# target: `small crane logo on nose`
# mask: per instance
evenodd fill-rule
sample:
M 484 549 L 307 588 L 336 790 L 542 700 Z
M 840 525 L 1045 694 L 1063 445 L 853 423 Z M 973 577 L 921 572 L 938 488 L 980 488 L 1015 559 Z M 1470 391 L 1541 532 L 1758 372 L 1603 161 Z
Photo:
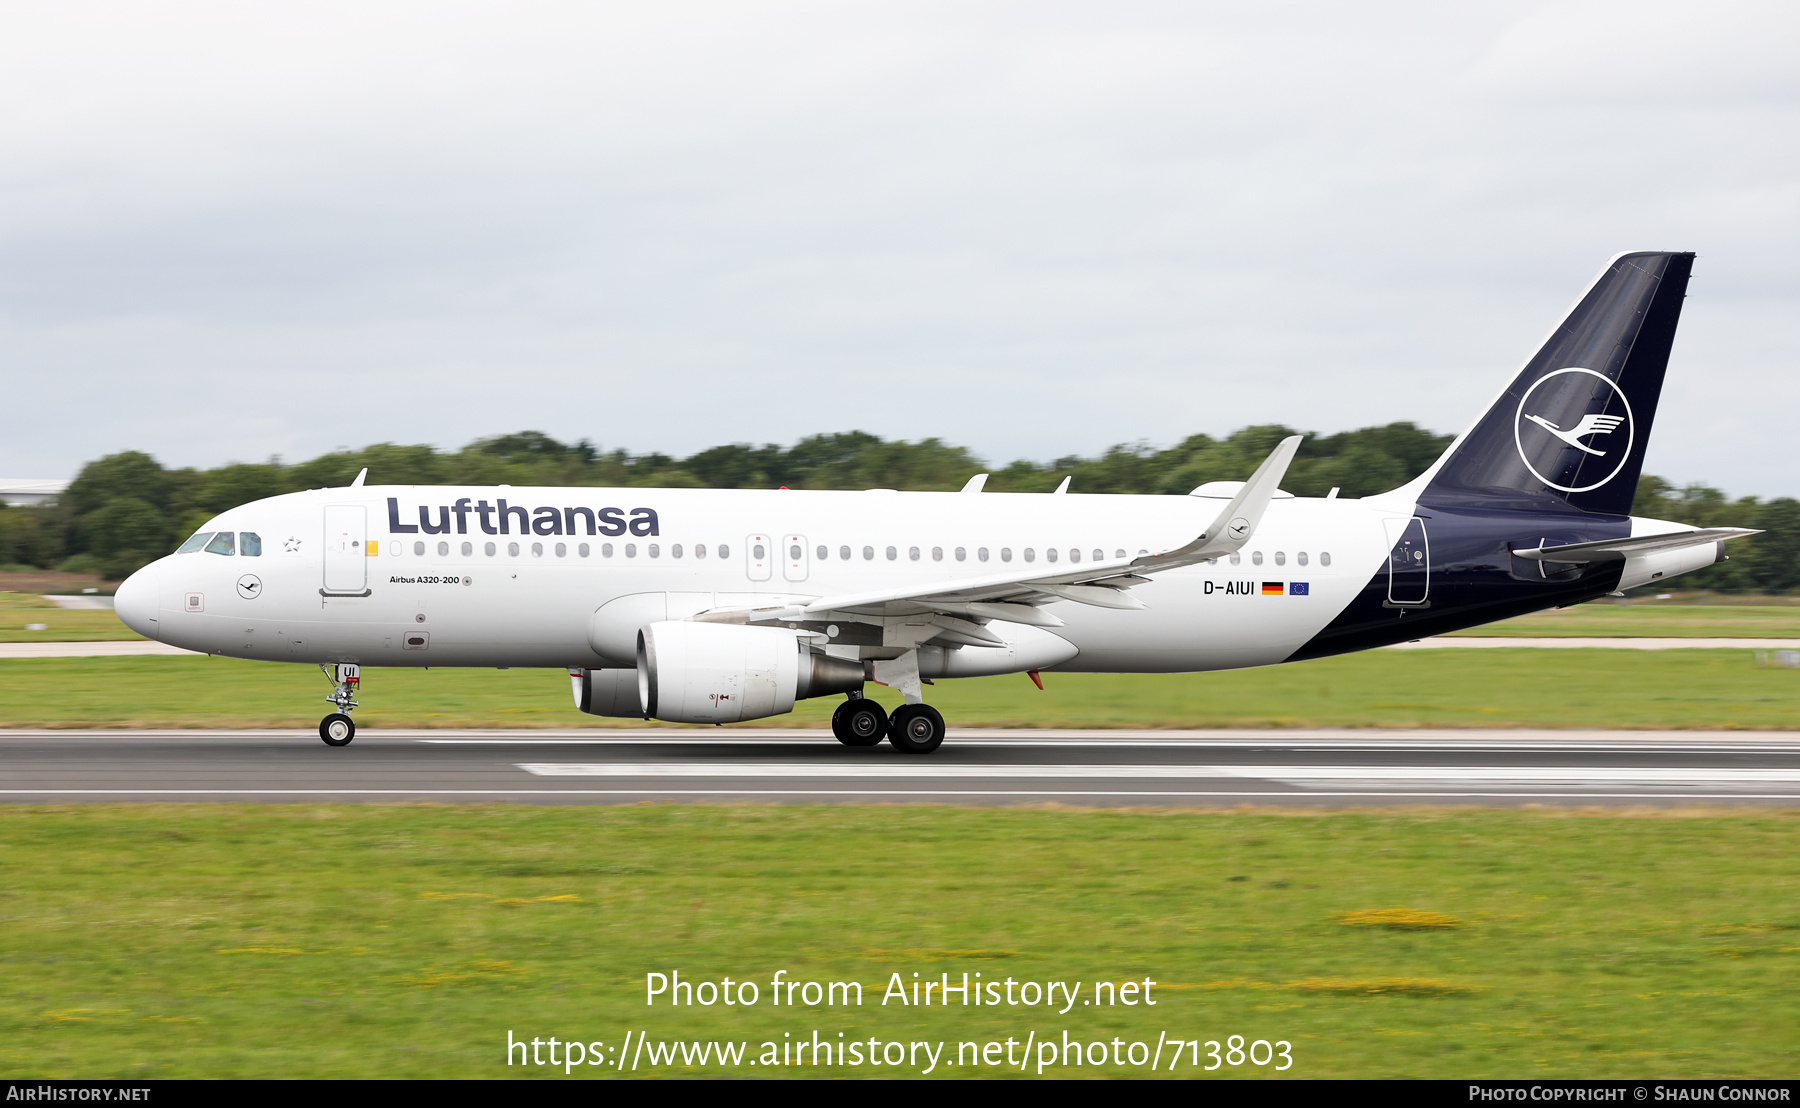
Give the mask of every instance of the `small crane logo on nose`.
M 237 591 L 241 598 L 248 599 L 253 599 L 261 595 L 262 583 L 257 575 L 247 574 L 240 577 L 237 582 Z

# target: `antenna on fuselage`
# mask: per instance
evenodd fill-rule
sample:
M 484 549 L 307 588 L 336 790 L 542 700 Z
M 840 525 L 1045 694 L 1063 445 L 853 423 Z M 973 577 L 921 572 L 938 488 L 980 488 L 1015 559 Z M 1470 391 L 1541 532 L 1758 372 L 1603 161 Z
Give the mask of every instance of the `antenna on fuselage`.
M 368 467 L 363 467 L 351 483 L 349 487 L 362 487 L 368 472 Z

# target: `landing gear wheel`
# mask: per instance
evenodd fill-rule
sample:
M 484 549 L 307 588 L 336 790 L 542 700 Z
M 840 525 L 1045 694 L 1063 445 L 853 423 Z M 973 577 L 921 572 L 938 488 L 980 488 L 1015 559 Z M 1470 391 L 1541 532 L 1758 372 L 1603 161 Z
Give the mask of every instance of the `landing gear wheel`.
M 346 746 L 353 740 L 356 728 L 350 716 L 340 713 L 333 713 L 322 720 L 319 727 L 320 738 L 328 745 L 336 747 Z
M 879 744 L 888 731 L 889 721 L 885 710 L 876 702 L 867 699 L 847 700 L 835 710 L 832 719 L 832 731 L 840 742 L 847 746 L 858 747 L 871 747 Z
M 933 752 L 943 743 L 947 727 L 940 713 L 929 705 L 921 703 L 905 705 L 895 710 L 889 722 L 889 740 L 895 748 L 906 753 L 925 754 Z

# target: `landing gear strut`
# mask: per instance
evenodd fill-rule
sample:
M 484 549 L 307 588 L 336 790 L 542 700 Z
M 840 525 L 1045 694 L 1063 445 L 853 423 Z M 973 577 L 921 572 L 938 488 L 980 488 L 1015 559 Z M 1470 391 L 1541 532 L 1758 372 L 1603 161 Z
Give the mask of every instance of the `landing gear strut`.
M 354 698 L 360 684 L 360 666 L 353 664 L 338 664 L 335 675 L 323 663 L 319 667 L 333 686 L 333 693 L 324 698 L 337 706 L 338 711 L 324 717 L 319 726 L 320 739 L 328 745 L 336 747 L 346 746 L 354 739 L 356 728 L 349 714 L 359 703 Z
M 874 701 L 855 695 L 836 708 L 832 718 L 832 731 L 840 742 L 847 746 L 866 747 L 878 745 L 889 729 L 889 719 L 884 709 Z

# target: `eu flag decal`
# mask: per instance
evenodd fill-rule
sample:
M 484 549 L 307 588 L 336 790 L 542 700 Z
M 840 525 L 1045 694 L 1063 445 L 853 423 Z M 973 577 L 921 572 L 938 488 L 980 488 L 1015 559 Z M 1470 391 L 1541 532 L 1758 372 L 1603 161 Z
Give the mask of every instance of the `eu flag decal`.
M 1290 582 L 1288 588 L 1289 595 L 1294 596 L 1302 596 L 1309 595 L 1309 584 L 1305 582 Z

